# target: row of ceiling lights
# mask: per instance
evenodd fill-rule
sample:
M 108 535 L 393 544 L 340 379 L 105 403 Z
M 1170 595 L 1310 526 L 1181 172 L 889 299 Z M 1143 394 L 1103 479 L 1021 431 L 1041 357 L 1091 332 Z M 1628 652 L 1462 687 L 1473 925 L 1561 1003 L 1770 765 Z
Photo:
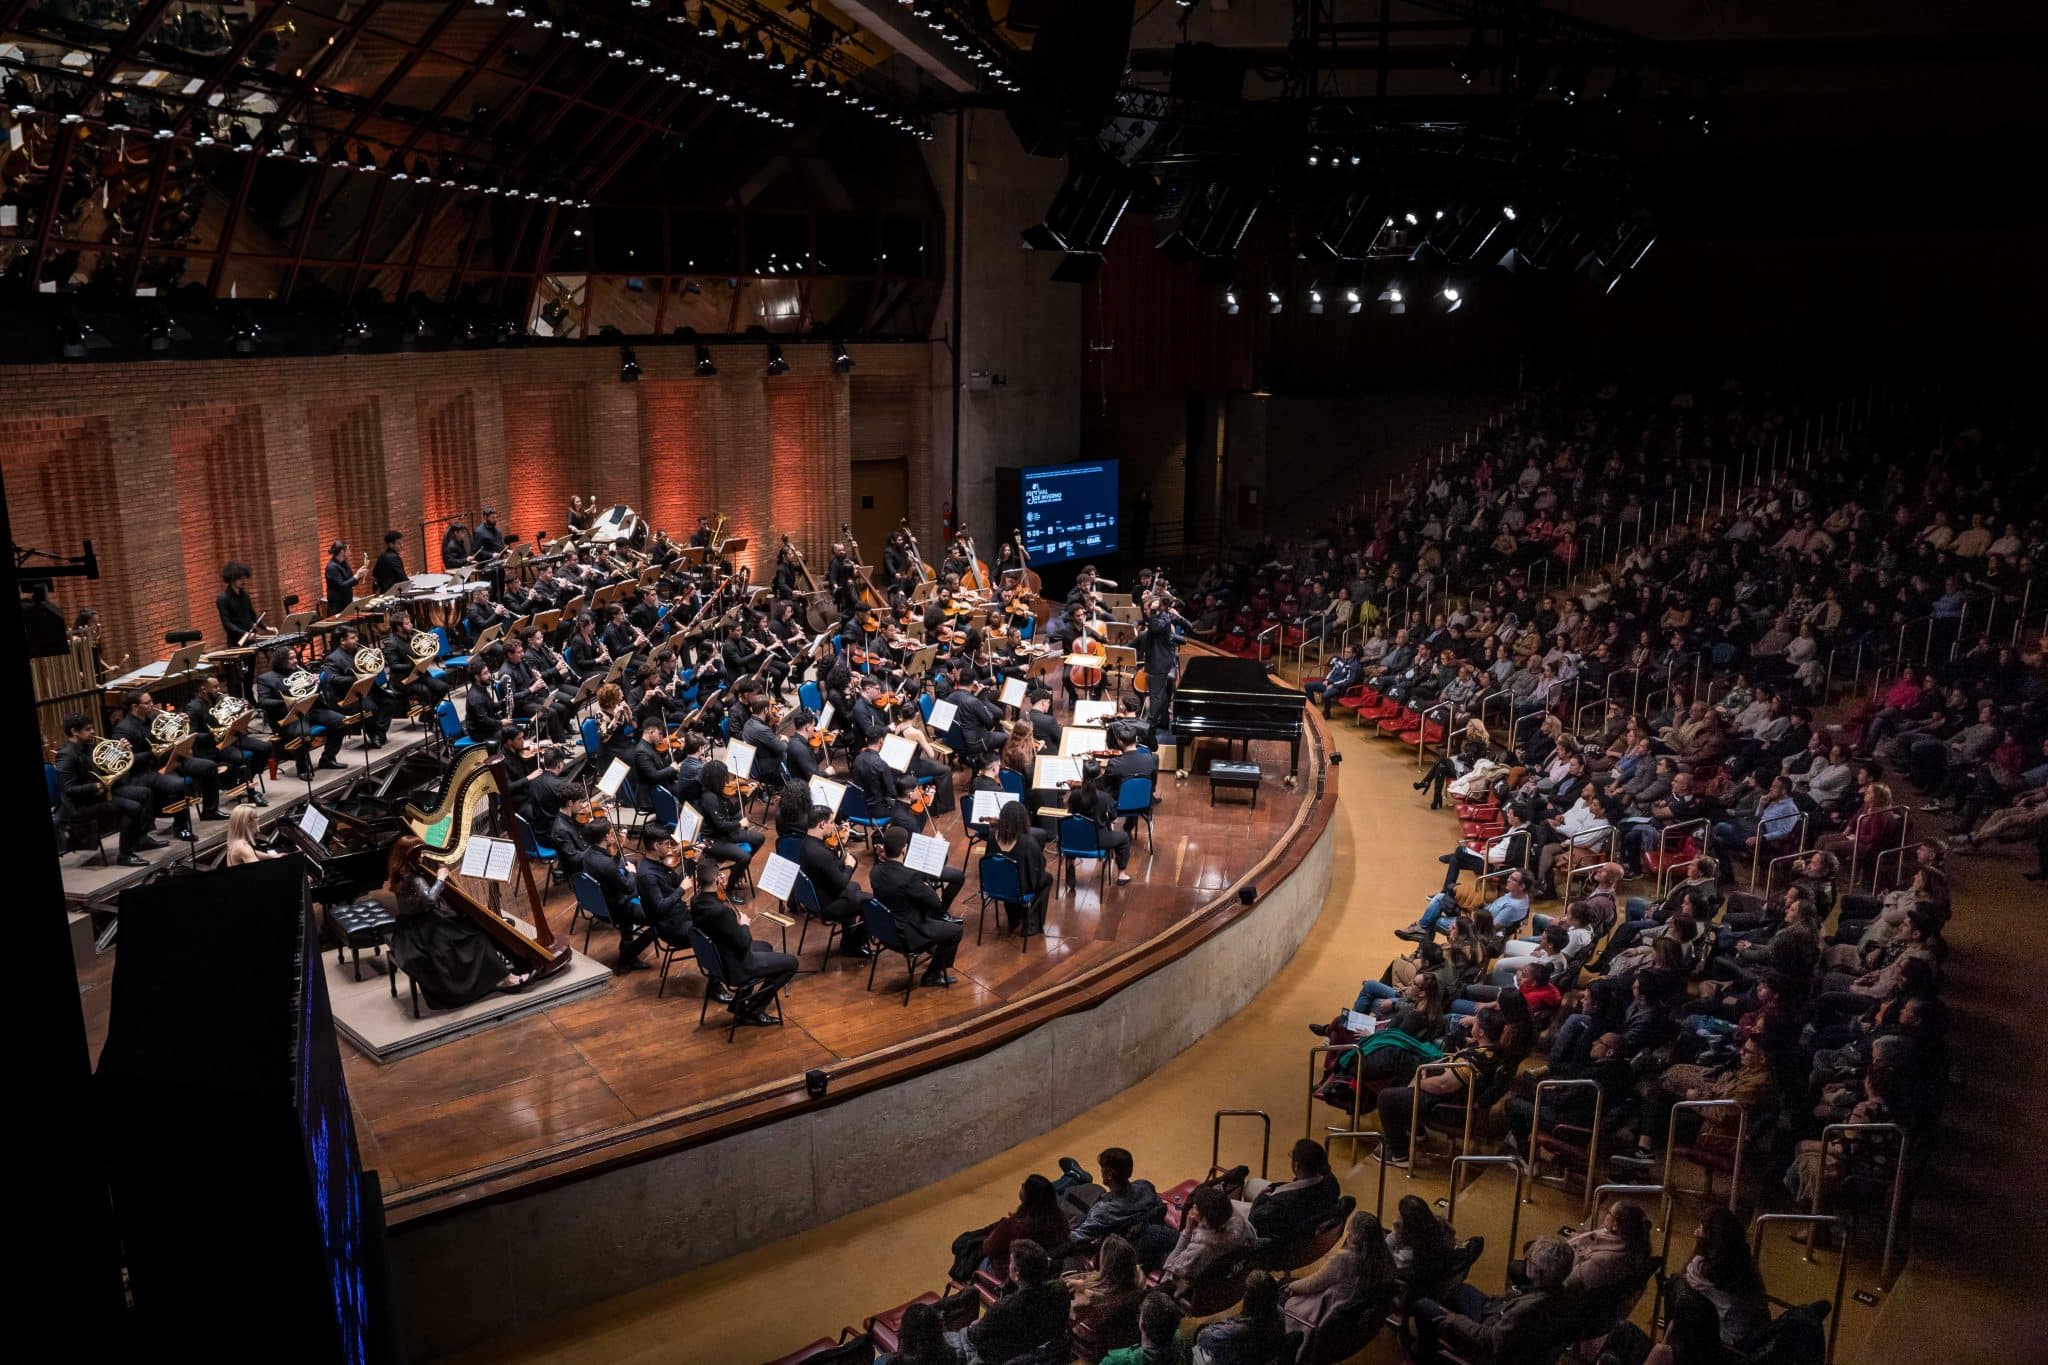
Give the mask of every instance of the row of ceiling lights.
M 947 17 L 933 0 L 898 0 L 899 5 L 909 10 L 913 16 L 924 21 L 951 47 L 979 69 L 1005 92 L 1015 93 L 1020 87 L 992 56 L 963 29 L 956 29 L 947 22 Z

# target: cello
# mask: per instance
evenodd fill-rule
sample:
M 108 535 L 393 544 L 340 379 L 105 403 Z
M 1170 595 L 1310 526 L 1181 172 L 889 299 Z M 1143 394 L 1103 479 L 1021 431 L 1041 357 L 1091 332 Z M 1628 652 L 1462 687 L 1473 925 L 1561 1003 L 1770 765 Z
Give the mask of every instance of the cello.
M 1100 684 L 1104 675 L 1101 665 L 1085 665 L 1078 663 L 1070 663 L 1067 671 L 1070 684 L 1077 688 L 1094 688 Z M 1072 655 L 1089 655 L 1106 658 L 1106 650 L 1103 642 L 1088 633 L 1085 622 L 1081 622 L 1071 650 Z
M 1033 603 L 1032 614 L 1040 627 L 1044 626 L 1051 617 L 1051 604 L 1044 599 L 1042 578 L 1030 567 L 1023 533 L 1020 528 L 1015 530 L 1012 543 L 1019 567 L 1017 586 L 1020 592 L 1028 595 Z

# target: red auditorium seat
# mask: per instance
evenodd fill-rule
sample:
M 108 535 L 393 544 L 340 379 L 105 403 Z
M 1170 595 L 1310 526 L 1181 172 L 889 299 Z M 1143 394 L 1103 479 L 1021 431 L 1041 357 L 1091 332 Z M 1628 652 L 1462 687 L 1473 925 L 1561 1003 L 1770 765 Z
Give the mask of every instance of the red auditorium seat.
M 936 1304 L 942 1297 L 936 1292 L 926 1292 L 911 1300 L 869 1318 L 864 1324 L 864 1331 L 871 1337 L 878 1353 L 894 1354 L 899 1348 L 903 1318 L 909 1307 L 921 1304 Z

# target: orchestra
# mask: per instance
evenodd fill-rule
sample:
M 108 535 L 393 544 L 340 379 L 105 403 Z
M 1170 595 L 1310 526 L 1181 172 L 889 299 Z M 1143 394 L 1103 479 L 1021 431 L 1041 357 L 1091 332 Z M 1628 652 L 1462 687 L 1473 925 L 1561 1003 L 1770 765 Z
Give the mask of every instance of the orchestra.
M 1038 847 L 1063 811 L 1091 816 L 1122 869 L 1136 822 L 1117 811 L 1117 783 L 1159 771 L 1141 736 L 1164 725 L 1185 624 L 1161 576 L 1146 572 L 1139 622 L 1118 621 L 1102 596 L 1117 587 L 1088 565 L 1064 601 L 1047 601 L 1015 540 L 998 546 L 993 572 L 970 535 L 952 534 L 938 564 L 928 564 L 908 523 L 891 533 L 872 572 L 848 526 L 830 545 L 822 582 L 789 534 L 779 536 L 765 586 L 726 549 L 724 516 L 703 516 L 680 545 L 658 530 L 609 538 L 626 512 L 574 497 L 563 539 L 507 537 L 492 508 L 442 523 L 440 596 L 409 586 L 400 531 L 389 531 L 374 562 L 340 538 L 327 545 L 322 621 L 299 634 L 270 636 L 250 594 L 251 567 L 230 560 L 216 604 L 227 645 L 252 655 L 244 698 L 210 672 L 174 713 L 140 689 L 123 696 L 110 743 L 83 717 L 54 757 L 60 822 L 117 827 L 122 866 L 146 866 L 158 819 L 190 841 L 192 818 L 219 820 L 224 789 L 263 805 L 263 776 L 287 760 L 309 788 L 355 734 L 369 758 L 404 722 L 438 735 L 443 702 L 459 703 L 462 741 L 487 752 L 511 808 L 566 879 L 595 881 L 619 941 L 616 971 L 634 971 L 651 943 L 684 944 L 695 925 L 736 955 L 734 1009 L 741 1022 L 761 1022 L 784 965 L 732 907 L 747 903 L 770 843 L 797 863 L 811 894 L 805 910 L 834 926 L 844 954 L 873 954 L 860 909 L 870 891 L 920 950 L 933 954 L 927 984 L 950 986 L 962 869 L 910 867 L 912 836 L 940 833 L 956 815 L 956 768 L 980 791 L 1010 791 L 1010 769 L 1030 802 L 999 822 L 1007 844 Z M 1034 759 L 1062 745 L 1050 674 L 1059 671 L 1073 697 L 1117 691 L 1123 716 L 1102 753 L 1082 756 L 1083 780 L 1030 790 Z M 1113 641 L 1137 648 L 1140 698 L 1107 649 Z M 816 804 L 815 778 L 846 783 L 846 809 Z M 1028 923 L 1043 922 L 1043 878 L 1032 876 Z M 756 821 L 773 813 L 780 842 Z M 855 843 L 871 851 L 865 877 Z

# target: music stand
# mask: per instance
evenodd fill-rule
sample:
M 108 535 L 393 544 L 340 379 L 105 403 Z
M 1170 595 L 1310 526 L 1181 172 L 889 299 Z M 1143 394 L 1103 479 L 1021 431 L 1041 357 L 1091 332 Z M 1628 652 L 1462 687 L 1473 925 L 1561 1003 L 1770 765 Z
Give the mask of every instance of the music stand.
M 706 564 L 711 552 L 706 546 L 684 546 L 679 548 L 678 562 L 688 566 L 700 568 Z
M 502 623 L 493 623 L 480 632 L 470 651 L 472 655 L 479 654 L 499 639 L 503 632 Z
M 206 652 L 203 643 L 196 642 L 176 648 L 167 660 L 163 681 L 167 683 L 177 680 L 179 676 L 194 671 L 199 667 Z
M 603 682 L 616 682 L 631 664 L 635 656 L 631 651 L 624 656 L 614 659 L 609 669 L 603 678 Z
M 937 647 L 933 645 L 926 645 L 915 650 L 905 664 L 905 672 L 914 677 L 928 673 L 936 657 Z
M 312 610 L 288 614 L 280 627 L 279 633 L 288 635 L 306 633 L 317 618 L 317 613 Z
M 1120 644 L 1106 644 L 1105 649 L 1105 671 L 1117 680 L 1117 692 L 1121 694 L 1124 682 L 1132 676 L 1137 664 L 1137 656 L 1134 647 Z
M 716 547 L 715 555 L 718 559 L 722 560 L 730 558 L 737 553 L 743 552 L 749 547 L 749 539 L 746 537 L 728 538 Z
M 913 588 L 910 599 L 913 604 L 920 604 L 929 600 L 935 595 L 937 587 L 936 580 L 927 579 L 921 581 Z
M 1034 683 L 1057 673 L 1065 664 L 1065 656 L 1055 653 L 1034 660 L 1027 665 L 1025 676 L 1027 683 Z

